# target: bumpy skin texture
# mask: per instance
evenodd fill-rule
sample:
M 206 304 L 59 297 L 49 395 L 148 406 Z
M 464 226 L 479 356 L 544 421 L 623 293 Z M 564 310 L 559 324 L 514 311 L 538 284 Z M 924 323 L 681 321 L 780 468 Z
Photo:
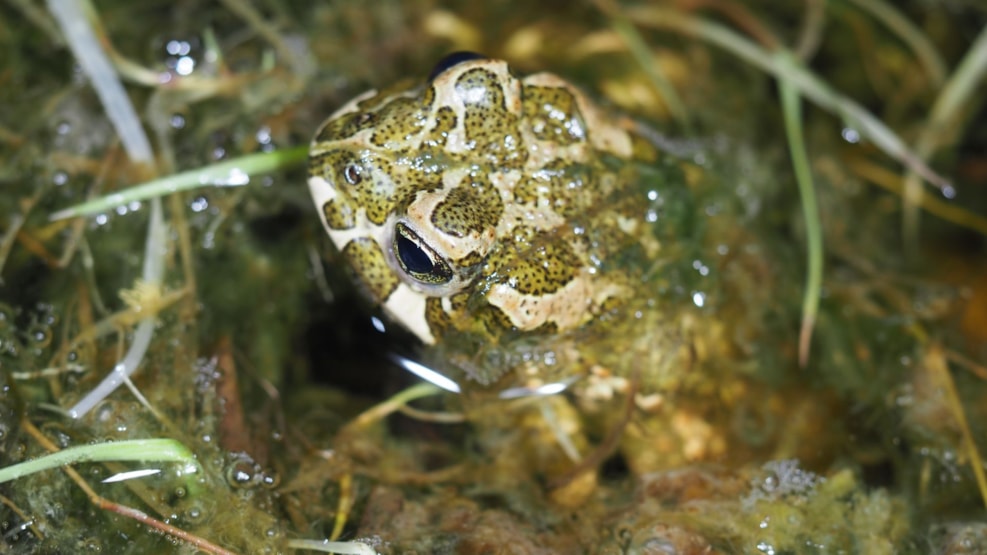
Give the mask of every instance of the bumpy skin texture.
M 655 161 L 656 149 L 634 133 L 631 121 L 605 112 L 565 81 L 547 72 L 518 78 L 502 60 L 472 59 L 453 65 L 422 85 L 401 85 L 359 96 L 327 119 L 317 132 L 310 149 L 309 186 L 328 234 L 350 263 L 365 290 L 397 321 L 429 345 L 462 336 L 475 344 L 497 344 L 568 333 L 584 326 L 628 295 L 628 272 L 612 271 L 608 259 L 621 248 L 641 242 L 643 210 L 626 202 L 614 202 L 630 178 L 628 161 Z M 475 379 L 488 382 L 498 374 L 473 373 Z

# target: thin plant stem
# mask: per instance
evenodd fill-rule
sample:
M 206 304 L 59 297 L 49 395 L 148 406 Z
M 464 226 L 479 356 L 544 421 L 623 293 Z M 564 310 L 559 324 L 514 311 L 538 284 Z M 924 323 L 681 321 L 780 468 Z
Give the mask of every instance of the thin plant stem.
M 948 366 L 946 353 L 941 345 L 932 345 L 930 354 L 925 357 L 926 367 L 929 371 L 934 373 L 942 387 L 947 399 L 947 403 L 951 410 L 962 435 L 964 445 L 966 449 L 970 465 L 976 481 L 983 504 L 987 508 L 987 479 L 980 454 L 972 433 L 955 384 Z
M 650 50 L 638 31 L 630 22 L 627 17 L 608 0 L 596 0 L 596 6 L 610 17 L 611 27 L 621 38 L 627 47 L 631 55 L 643 70 L 662 99 L 675 120 L 687 130 L 690 126 L 688 112 L 676 90 L 661 68 L 652 58 Z
M 951 141 L 962 126 L 950 124 L 957 121 L 958 115 L 978 91 L 977 87 L 987 73 L 987 25 L 972 44 L 954 72 L 942 88 L 931 109 L 929 119 L 916 143 L 915 151 L 922 161 L 928 160 L 937 149 Z M 905 204 L 902 224 L 904 235 L 911 245 L 917 240 L 919 223 L 918 214 L 918 205 L 921 195 L 921 185 L 913 169 L 905 178 L 904 195 Z M 951 187 L 943 192 L 944 196 L 952 199 L 955 195 L 955 190 Z
M 943 191 L 953 190 L 950 182 L 930 168 L 920 157 L 905 144 L 899 136 L 879 119 L 855 101 L 833 89 L 819 77 L 800 64 L 793 62 L 791 55 L 779 56 L 780 49 L 770 52 L 724 26 L 672 10 L 647 6 L 626 10 L 630 20 L 640 25 L 666 29 L 702 39 L 721 48 L 781 80 L 788 81 L 804 97 L 824 109 L 839 116 L 864 137 L 871 141 L 884 152 L 921 176 L 931 184 Z
M 798 92 L 788 80 L 780 79 L 779 84 L 781 94 L 783 113 L 790 152 L 800 195 L 806 229 L 807 255 L 807 274 L 802 309 L 802 320 L 799 341 L 798 357 L 800 366 L 804 368 L 808 362 L 812 332 L 817 316 L 821 291 L 823 268 L 823 245 L 822 228 L 809 161 L 805 146 L 802 128 L 801 103 Z
M 307 157 L 308 146 L 302 146 L 288 149 L 282 149 L 268 153 L 251 154 L 188 171 L 170 175 L 157 179 L 83 203 L 63 209 L 51 215 L 49 219 L 54 220 L 93 215 L 110 210 L 118 206 L 162 196 L 172 193 L 196 189 L 201 187 L 242 186 L 249 182 L 250 177 L 288 167 L 302 162 Z
M 881 0 L 849 0 L 854 4 L 882 23 L 902 40 L 915 54 L 919 61 L 925 69 L 933 85 L 938 86 L 945 80 L 946 66 L 939 54 L 926 35 L 897 9 L 893 5 Z

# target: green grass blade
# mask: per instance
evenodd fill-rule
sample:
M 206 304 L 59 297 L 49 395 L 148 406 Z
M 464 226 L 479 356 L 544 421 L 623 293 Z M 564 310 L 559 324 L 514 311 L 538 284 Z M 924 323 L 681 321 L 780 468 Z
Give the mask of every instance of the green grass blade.
M 245 185 L 251 177 L 289 167 L 304 161 L 307 155 L 308 146 L 302 146 L 289 149 L 282 149 L 267 153 L 254 154 L 228 160 L 204 167 L 160 178 L 74 206 L 58 211 L 50 216 L 50 220 L 56 220 L 97 214 L 134 201 L 141 201 L 177 192 L 212 186 L 236 186 Z
M 883 0 L 852 0 L 850 1 L 882 23 L 903 41 L 913 52 L 927 72 L 929 77 L 935 85 L 941 85 L 945 79 L 946 66 L 936 49 L 925 34 L 893 5 Z
M 835 90 L 804 66 L 794 61 L 791 55 L 784 50 L 770 52 L 725 26 L 672 10 L 648 6 L 630 9 L 626 11 L 631 21 L 640 25 L 666 29 L 699 38 L 724 50 L 783 81 L 787 82 L 804 97 L 820 107 L 839 116 L 850 126 L 888 155 L 897 160 L 942 191 L 952 191 L 952 186 L 949 181 L 934 171 L 891 129 L 857 102 Z
M 806 286 L 803 297 L 802 318 L 799 345 L 799 365 L 805 367 L 808 361 L 812 332 L 817 316 L 820 297 L 823 269 L 823 244 L 822 229 L 810 165 L 804 142 L 802 126 L 801 101 L 798 90 L 789 80 L 779 79 L 779 85 L 781 94 L 783 113 L 790 152 L 800 195 L 805 222 L 808 256 Z M 781 63 L 793 63 L 790 58 Z M 779 57 L 788 57 L 782 53 Z
M 683 102 L 672 84 L 658 65 L 653 61 L 649 48 L 635 27 L 624 16 L 616 15 L 612 17 L 611 25 L 615 32 L 623 39 L 631 54 L 644 71 L 661 96 L 670 113 L 687 131 L 690 127 L 688 112 Z
M 141 440 L 129 440 L 72 447 L 31 460 L 19 463 L 0 469 L 0 484 L 42 471 L 67 465 L 88 462 L 127 461 L 147 461 L 182 462 L 194 468 L 198 466 L 193 454 L 182 443 L 169 439 L 145 439 Z

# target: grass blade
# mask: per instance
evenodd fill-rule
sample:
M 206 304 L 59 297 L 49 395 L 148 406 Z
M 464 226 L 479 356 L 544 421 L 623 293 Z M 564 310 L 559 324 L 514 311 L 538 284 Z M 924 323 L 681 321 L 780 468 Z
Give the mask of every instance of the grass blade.
M 16 464 L 0 469 L 0 484 L 39 472 L 67 465 L 88 462 L 125 461 L 146 461 L 183 462 L 193 469 L 198 467 L 193 454 L 183 444 L 171 439 L 144 439 L 140 440 L 129 440 L 72 447 L 31 460 Z
M 801 100 L 795 86 L 789 81 L 780 78 L 779 83 L 785 125 L 791 157 L 799 190 L 805 223 L 808 254 L 806 285 L 803 298 L 802 315 L 798 354 L 800 367 L 805 367 L 808 362 L 812 332 L 817 316 L 820 297 L 823 269 L 823 244 L 822 229 L 810 165 L 804 142 L 801 111 Z
M 208 166 L 171 175 L 157 179 L 77 205 L 58 211 L 50 216 L 50 220 L 56 220 L 97 214 L 131 202 L 156 198 L 172 193 L 210 186 L 242 186 L 249 182 L 250 177 L 284 168 L 301 162 L 307 157 L 308 145 L 289 149 L 283 149 L 268 153 L 254 154 L 228 160 Z

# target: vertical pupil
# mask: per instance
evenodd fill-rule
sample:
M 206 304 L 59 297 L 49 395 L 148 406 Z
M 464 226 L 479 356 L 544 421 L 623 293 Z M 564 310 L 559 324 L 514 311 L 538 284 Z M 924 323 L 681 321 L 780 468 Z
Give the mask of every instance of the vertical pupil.
M 401 260 L 408 272 L 422 274 L 426 274 L 432 272 L 434 268 L 434 264 L 425 252 L 412 241 L 402 234 L 397 235 L 397 250 Z

